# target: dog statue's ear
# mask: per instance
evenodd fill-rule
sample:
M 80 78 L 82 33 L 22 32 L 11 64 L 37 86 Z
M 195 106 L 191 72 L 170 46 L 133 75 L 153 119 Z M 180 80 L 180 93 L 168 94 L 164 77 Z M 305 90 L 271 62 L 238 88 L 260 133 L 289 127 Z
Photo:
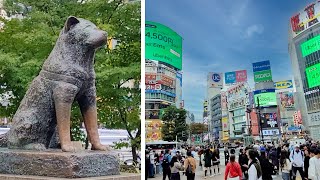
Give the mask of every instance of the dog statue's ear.
M 73 16 L 69 16 L 66 22 L 65 21 L 64 32 L 67 33 L 72 27 L 73 26 L 75 25 L 80 22 L 79 21 L 77 18 Z

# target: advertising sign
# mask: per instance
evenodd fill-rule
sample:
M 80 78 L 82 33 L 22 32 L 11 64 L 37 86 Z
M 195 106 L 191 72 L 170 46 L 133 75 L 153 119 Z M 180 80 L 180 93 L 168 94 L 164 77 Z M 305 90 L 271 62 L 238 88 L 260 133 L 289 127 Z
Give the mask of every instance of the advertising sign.
M 150 85 L 146 85 L 146 89 L 149 90 L 161 90 L 161 84 L 148 84 Z
M 146 121 L 146 132 L 147 130 L 146 136 L 147 136 L 146 138 L 150 141 L 154 141 L 161 140 L 161 135 L 162 137 L 161 130 L 162 124 L 161 120 L 152 120 L 150 121 Z
M 262 128 L 272 128 L 279 127 L 278 124 L 277 118 L 277 114 L 275 113 L 265 113 L 261 114 L 261 124 Z
M 320 50 L 320 35 L 317 36 L 301 44 L 301 46 L 302 56 L 305 57 L 308 55 L 317 51 Z
M 308 114 L 309 124 L 311 126 L 316 126 L 320 125 L 320 112 L 318 112 L 316 113 Z
M 276 94 L 274 89 L 266 89 L 264 90 L 260 90 L 254 91 L 254 100 L 256 107 L 258 104 L 257 100 L 259 97 L 259 103 L 261 107 L 272 106 L 276 106 L 277 104 Z
M 221 109 L 223 110 L 227 110 L 227 99 L 226 92 L 221 92 Z
M 176 107 L 179 108 L 181 107 L 182 95 L 182 74 L 181 74 L 177 72 L 176 75 L 176 99 L 175 97 L 176 103 Z
M 228 117 L 222 117 L 222 131 L 228 131 L 229 127 L 228 129 Z
M 272 81 L 272 76 L 270 68 L 269 70 L 259 71 L 258 72 L 254 72 L 254 82 L 259 82 Z
M 270 67 L 270 61 L 268 60 L 266 61 L 264 61 L 253 63 L 253 72 L 256 72 L 268 70 L 272 69 Z
M 279 93 L 280 97 L 281 108 L 283 109 L 294 108 L 294 96 L 293 92 L 289 92 L 290 91 L 286 92 L 281 92 Z
M 312 66 L 306 68 L 306 74 L 308 83 L 308 87 L 311 88 L 315 87 L 320 85 L 320 63 L 319 63 L 317 64 L 316 64 Z
M 222 88 L 223 86 L 223 75 L 224 74 L 220 73 L 209 72 L 208 77 L 208 88 Z
M 145 83 L 148 84 L 156 84 L 156 79 L 157 75 L 152 73 L 146 73 L 145 76 Z
M 156 22 L 146 21 L 145 28 L 145 57 L 146 59 L 155 60 L 167 63 L 175 67 L 180 70 L 182 69 L 182 37 L 179 35 L 174 31 L 168 27 Z
M 318 16 L 319 18 L 320 14 L 320 10 L 319 1 L 318 1 L 309 5 L 299 12 L 293 16 L 292 16 L 290 21 L 291 23 L 291 28 L 293 35 L 293 37 L 295 37 L 307 29 L 313 26 L 319 22 Z
M 236 71 L 236 82 L 246 82 L 247 80 L 247 71 L 245 70 L 239 70 L 241 71 Z
M 232 84 L 236 83 L 236 72 L 226 72 L 225 75 L 225 83 L 228 84 Z
M 279 129 L 268 129 L 266 130 L 262 130 L 263 134 L 263 135 L 268 136 L 270 136 L 279 135 L 280 133 Z
M 232 84 L 242 82 L 246 82 L 247 80 L 247 71 L 245 70 L 238 70 L 240 71 L 226 72 L 225 75 L 225 83 L 228 84 Z
M 256 112 L 252 111 L 250 114 L 251 120 L 251 131 L 252 135 L 253 135 L 255 136 L 260 134 L 259 125 L 257 116 Z
M 163 74 L 159 75 L 161 76 L 158 75 L 157 83 L 160 84 L 164 84 L 162 85 L 168 86 L 172 88 L 175 88 L 175 79 L 172 78 Z
M 161 90 L 157 90 L 147 89 L 146 88 L 145 93 L 160 93 L 173 97 L 177 96 L 175 94 L 167 91 Z
M 248 92 L 248 86 L 246 84 L 242 83 L 237 85 L 236 85 L 230 88 L 229 88 L 227 92 L 228 92 L 227 99 L 228 103 L 237 99 L 239 99 L 247 96 Z
M 279 81 L 274 83 L 274 87 L 278 90 L 285 89 L 293 88 L 293 84 L 292 80 L 287 80 L 285 81 Z

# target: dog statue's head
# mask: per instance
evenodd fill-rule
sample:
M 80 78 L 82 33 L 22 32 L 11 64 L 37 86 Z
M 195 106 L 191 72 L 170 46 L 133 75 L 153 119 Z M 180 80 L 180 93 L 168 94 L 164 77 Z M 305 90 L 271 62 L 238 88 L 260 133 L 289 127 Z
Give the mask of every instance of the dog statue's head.
M 85 46 L 89 48 L 93 48 L 95 49 L 102 46 L 106 44 L 107 38 L 107 33 L 97 28 L 96 25 L 89 21 L 81 18 L 77 18 L 73 16 L 70 16 L 65 23 L 65 25 L 60 34 L 60 38 L 62 38 L 66 43 L 74 45 L 78 45 Z

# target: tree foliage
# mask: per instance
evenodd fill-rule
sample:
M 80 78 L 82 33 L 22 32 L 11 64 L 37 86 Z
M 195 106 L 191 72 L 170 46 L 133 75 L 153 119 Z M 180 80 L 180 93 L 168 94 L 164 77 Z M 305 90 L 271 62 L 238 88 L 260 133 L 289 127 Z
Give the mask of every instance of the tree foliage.
M 162 132 L 163 139 L 166 141 L 175 141 L 177 135 L 177 140 L 180 141 L 178 140 L 186 141 L 188 137 L 188 127 L 186 123 L 186 114 L 187 112 L 183 109 L 179 109 L 174 106 L 169 106 L 168 108 L 164 109 L 164 113 L 162 119 L 163 123 Z
M 191 134 L 201 134 L 208 131 L 208 126 L 202 123 L 191 123 L 190 126 L 190 130 Z
M 31 0 L 14 0 L 5 0 L 5 9 L 10 15 L 19 12 L 15 3 L 21 3 L 32 8 L 27 12 L 22 20 L 17 19 L 7 20 L 2 19 L 5 23 L 5 27 L 0 33 L 0 75 L 4 75 L 0 80 L 0 84 L 6 84 L 6 90 L 12 90 L 16 97 L 10 106 L 5 110 L 0 107 L 0 116 L 12 117 L 17 109 L 29 85 L 34 77 L 37 76 L 43 63 L 50 53 L 67 18 L 71 15 L 89 20 L 96 24 L 99 28 L 108 32 L 109 43 L 110 38 L 118 40 L 119 44 L 115 49 L 110 49 L 106 46 L 96 52 L 95 64 L 97 95 L 99 100 L 97 101 L 99 122 L 104 124 L 108 128 L 116 128 L 127 129 L 131 144 L 135 151 L 140 145 L 141 124 L 140 119 L 140 91 L 139 87 L 140 79 L 140 64 L 141 54 L 140 50 L 141 44 L 140 40 L 141 12 L 139 3 L 125 3 L 121 0 L 108 1 L 104 0 L 39 0 L 35 1 Z M 73 107 L 73 120 L 77 126 L 81 126 L 78 120 L 82 118 L 79 111 Z M 133 82 L 134 86 L 130 88 L 124 85 L 129 82 Z

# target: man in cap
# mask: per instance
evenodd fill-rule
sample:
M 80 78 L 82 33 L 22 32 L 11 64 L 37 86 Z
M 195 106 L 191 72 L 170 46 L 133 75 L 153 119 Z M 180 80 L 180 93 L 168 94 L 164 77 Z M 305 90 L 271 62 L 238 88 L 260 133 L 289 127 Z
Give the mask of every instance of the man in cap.
M 303 170 L 304 164 L 304 153 L 300 150 L 300 146 L 297 144 L 296 143 L 295 148 L 290 154 L 290 157 L 289 157 L 292 164 L 292 170 L 293 180 L 297 179 L 296 178 L 296 174 L 298 170 L 301 177 L 301 179 L 304 179 L 304 174 Z

